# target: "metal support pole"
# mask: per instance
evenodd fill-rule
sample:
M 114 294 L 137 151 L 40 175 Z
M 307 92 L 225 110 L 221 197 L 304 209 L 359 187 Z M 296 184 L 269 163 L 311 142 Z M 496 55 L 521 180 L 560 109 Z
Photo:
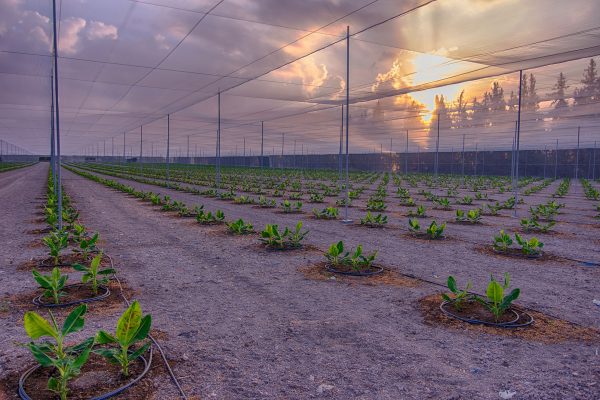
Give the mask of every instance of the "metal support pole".
M 521 114 L 522 92 L 522 86 L 523 72 L 521 69 L 519 72 L 519 84 L 518 105 L 517 124 L 516 145 L 515 152 L 516 150 L 515 165 L 515 193 L 514 191 L 515 199 L 514 216 L 517 217 L 518 201 L 518 193 L 519 171 L 519 161 L 520 139 L 520 132 Z
M 114 137 L 111 137 L 111 157 L 114 158 Z
M 167 187 L 170 187 L 170 114 L 168 114 L 167 117 L 167 139 L 166 160 L 166 183 Z
M 465 181 L 465 136 L 467 135 L 463 134 L 462 147 L 462 161 L 462 184 L 464 187 Z
M 555 181 L 557 179 L 557 175 L 558 161 L 558 139 L 556 139 L 555 159 L 554 177 Z
M 190 139 L 190 135 L 187 135 L 187 153 L 188 163 L 192 164 L 191 163 L 190 156 L 190 142 L 189 144 Z
M 126 158 L 126 132 L 123 132 L 123 164 L 125 164 Z
M 260 163 L 260 167 L 263 168 L 264 164 L 264 158 L 263 160 L 264 154 L 264 123 L 265 122 L 261 121 L 261 143 L 260 158 L 261 156 Z
M 543 173 L 544 179 L 546 179 L 547 161 L 547 145 L 545 145 L 544 148 L 544 164 Z
M 475 152 L 474 169 L 474 176 L 477 177 L 477 173 L 478 159 L 478 143 L 476 143 Z
M 343 175 L 343 163 L 342 159 L 343 145 L 344 123 L 344 106 L 342 103 L 341 110 L 341 117 L 342 117 L 340 129 L 339 148 L 338 158 L 339 170 L 339 188 L 340 192 L 341 192 L 343 184 L 342 185 Z
M 407 176 L 408 172 L 408 159 L 409 141 L 409 132 L 407 129 L 406 134 L 406 139 L 405 158 L 405 173 Z
M 217 190 L 218 190 L 220 186 L 221 174 L 221 151 L 220 147 L 221 121 L 221 108 L 220 110 L 221 102 L 221 93 L 219 90 L 218 95 L 218 121 L 217 138 L 216 161 L 216 177 L 215 182 Z
M 345 118 L 346 126 L 346 161 L 345 198 L 345 208 L 344 223 L 350 223 L 353 221 L 349 219 L 348 213 L 349 193 L 349 125 L 349 89 L 350 67 L 349 63 L 350 45 L 350 28 L 351 27 L 347 26 L 346 45 L 346 114 Z
M 579 159 L 580 140 L 580 127 L 578 127 L 577 136 L 577 147 L 576 154 L 575 173 L 575 179 L 578 179 L 578 175 Z
M 144 127 L 140 126 L 140 157 L 139 161 L 140 167 L 140 175 L 142 175 L 143 167 L 142 161 L 143 153 L 143 128 Z
M 55 97 L 54 106 L 56 130 L 56 150 L 57 164 L 56 169 L 57 181 L 56 185 L 57 189 L 58 205 L 58 227 L 61 231 L 63 227 L 62 210 L 63 206 L 62 201 L 62 188 L 61 165 L 60 127 L 59 96 L 59 85 L 58 78 L 59 74 L 58 65 L 57 29 L 56 8 L 56 0 L 52 0 L 53 16 L 53 52 L 54 74 L 53 73 L 54 81 L 54 93 Z
M 593 156 L 592 155 L 593 160 L 592 173 L 592 180 L 595 180 L 596 162 L 596 153 L 597 143 L 598 142 L 594 141 Z
M 439 169 L 439 148 L 440 128 L 440 115 L 438 112 L 437 125 L 437 134 L 436 143 L 435 164 L 434 170 L 435 174 L 435 178 L 437 182 L 438 179 Z
M 483 148 L 482 151 L 482 170 L 481 175 L 484 176 L 485 174 L 485 148 Z
M 54 74 L 52 69 L 51 86 L 51 168 L 53 180 L 53 191 L 56 198 L 58 195 L 57 181 L 56 172 L 56 157 L 55 134 L 54 107 Z M 2 153 L 0 143 L 0 154 Z

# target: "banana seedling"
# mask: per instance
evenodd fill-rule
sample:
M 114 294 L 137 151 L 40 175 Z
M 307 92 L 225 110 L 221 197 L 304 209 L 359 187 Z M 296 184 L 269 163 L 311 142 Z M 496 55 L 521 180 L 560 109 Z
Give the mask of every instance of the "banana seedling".
M 48 248 L 49 254 L 53 261 L 55 266 L 58 266 L 61 251 L 67 248 L 68 242 L 68 233 L 64 230 L 60 230 L 56 231 L 53 231 L 43 238 L 43 242 Z
M 511 305 L 513 301 L 519 297 L 520 293 L 520 288 L 513 289 L 507 296 L 504 296 L 504 291 L 508 289 L 510 282 L 510 278 L 508 273 L 505 273 L 503 285 L 496 281 L 492 275 L 490 277 L 490 281 L 486 291 L 487 301 L 477 297 L 476 299 L 488 309 L 494 316 L 497 321 Z
M 43 367 L 53 369 L 54 373 L 49 379 L 47 385 L 48 390 L 58 394 L 61 400 L 66 400 L 68 395 L 68 385 L 69 381 L 79 375 L 82 367 L 88 359 L 91 350 L 94 344 L 94 338 L 89 338 L 76 345 L 67 347 L 65 343 L 66 336 L 79 331 L 84 327 L 84 316 L 87 311 L 87 306 L 83 304 L 74 309 L 66 318 L 60 329 L 52 313 L 50 312 L 51 321 L 49 322 L 34 311 L 26 312 L 24 316 L 24 327 L 28 336 L 33 340 L 45 337 L 53 339 L 55 343 L 47 342 L 37 343 L 31 342 L 26 345 L 38 363 Z
M 79 247 L 82 253 L 83 259 L 87 261 L 88 254 L 91 252 L 96 250 L 96 244 L 99 238 L 99 233 L 97 232 L 90 238 L 81 238 L 79 242 Z
M 102 330 L 96 334 L 95 340 L 98 345 L 117 344 L 118 348 L 112 347 L 95 349 L 94 353 L 98 354 L 106 358 L 109 362 L 120 366 L 123 376 L 129 376 L 129 367 L 131 362 L 135 360 L 147 351 L 152 342 L 147 342 L 136 350 L 130 351 L 135 344 L 146 339 L 150 331 L 152 319 L 150 315 L 142 316 L 142 310 L 138 301 L 134 301 L 122 315 L 118 320 L 116 330 L 114 335 Z
M 444 293 L 442 297 L 445 301 L 452 302 L 454 306 L 457 310 L 461 310 L 463 302 L 471 297 L 468 291 L 472 288 L 472 282 L 468 281 L 465 289 L 460 291 L 457 287 L 456 281 L 453 276 L 449 276 L 447 282 L 448 289 L 454 294 L 453 298 Z
M 36 281 L 44 291 L 44 297 L 52 298 L 55 304 L 59 304 L 59 299 L 63 294 L 62 290 L 63 290 L 68 279 L 68 275 L 61 275 L 60 269 L 58 267 L 54 267 L 50 275 L 43 275 L 34 269 L 32 272 L 33 276 Z
M 102 252 L 92 259 L 89 267 L 79 264 L 74 264 L 73 267 L 76 271 L 85 272 L 82 276 L 82 283 L 90 282 L 92 286 L 92 291 L 96 296 L 98 292 L 98 285 L 107 283 L 109 279 L 109 275 L 113 274 L 116 272 L 113 268 L 99 270 L 100 265 L 103 254 Z
M 521 250 L 523 254 L 527 255 L 531 255 L 535 256 L 541 254 L 544 244 L 535 237 L 530 238 L 532 239 L 527 240 L 523 238 L 517 233 L 515 233 L 515 239 L 517 243 L 521 246 Z
M 241 218 L 237 220 L 232 222 L 228 222 L 227 225 L 229 232 L 235 234 L 246 234 L 254 232 L 253 225 L 248 223 L 245 223 Z
M 506 234 L 504 230 L 501 230 L 498 236 L 495 236 L 494 239 L 493 247 L 498 251 L 503 252 L 507 252 L 512 245 L 513 244 L 513 240 L 511 239 L 510 235 Z
M 432 221 L 428 228 L 427 227 L 426 233 L 429 238 L 434 240 L 443 238 L 443 233 L 445 229 L 446 225 L 446 223 L 444 223 L 440 225 L 438 225 L 436 221 Z

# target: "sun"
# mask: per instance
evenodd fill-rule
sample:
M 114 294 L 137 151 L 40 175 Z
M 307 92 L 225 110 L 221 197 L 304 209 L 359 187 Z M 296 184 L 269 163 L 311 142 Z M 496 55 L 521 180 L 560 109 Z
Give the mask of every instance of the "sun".
M 458 62 L 444 55 L 454 50 L 441 49 L 433 53 L 422 53 L 415 55 L 411 61 L 414 68 L 414 72 L 411 77 L 413 86 L 417 86 L 442 80 L 468 70 L 464 62 Z M 446 103 L 454 101 L 465 87 L 461 84 L 454 84 L 426 90 L 410 93 L 410 96 L 425 107 L 424 111 L 421 115 L 421 120 L 424 124 L 429 125 L 435 110 L 435 95 L 443 95 Z

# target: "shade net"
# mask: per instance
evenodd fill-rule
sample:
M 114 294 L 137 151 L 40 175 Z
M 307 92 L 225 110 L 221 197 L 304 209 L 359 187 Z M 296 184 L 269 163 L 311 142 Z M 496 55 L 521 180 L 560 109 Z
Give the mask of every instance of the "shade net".
M 112 0 L 96 1 L 58 0 L 57 5 L 60 129 L 62 154 L 165 157 L 169 126 L 171 153 L 176 156 L 213 156 L 215 150 L 220 94 L 221 155 L 282 154 L 325 154 L 338 152 L 343 106 L 349 85 L 349 153 L 456 151 L 466 149 L 506 150 L 512 147 L 517 117 L 520 69 L 524 78 L 521 109 L 521 149 L 531 149 L 575 147 L 579 131 L 580 146 L 590 147 L 600 140 L 600 81 L 588 81 L 591 60 L 600 61 L 600 3 L 592 0 L 533 0 L 528 2 L 468 0 L 410 1 L 386 0 L 321 1 L 265 0 Z M 8 0 L 0 4 L 0 138 L 33 154 L 48 154 L 51 136 L 52 4 L 49 0 Z M 346 27 L 350 27 L 348 64 Z

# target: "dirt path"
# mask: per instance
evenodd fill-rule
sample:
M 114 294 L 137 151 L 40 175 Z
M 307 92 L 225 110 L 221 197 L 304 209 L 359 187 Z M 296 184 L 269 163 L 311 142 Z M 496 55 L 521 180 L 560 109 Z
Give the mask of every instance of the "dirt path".
M 563 398 L 564 392 L 579 399 L 596 398 L 598 372 L 597 346 L 574 343 L 548 345 L 492 335 L 450 330 L 425 324 L 417 306 L 418 299 L 439 289 L 426 283 L 413 288 L 384 285 L 369 286 L 307 279 L 296 269 L 323 259 L 319 252 L 269 253 L 257 250 L 255 237 L 228 237 L 221 228 L 201 228 L 192 220 L 171 218 L 136 200 L 65 171 L 64 182 L 90 228 L 102 231 L 106 249 L 116 257 L 119 269 L 131 286 L 141 289 L 139 297 L 146 311 L 153 313 L 156 327 L 168 333 L 164 346 L 174 359 L 174 368 L 188 392 L 207 398 L 229 399 L 252 398 L 334 398 L 338 399 L 459 398 L 497 399 L 499 390 L 512 389 L 522 398 Z M 364 241 L 367 248 L 394 249 L 381 254 L 382 263 L 441 281 L 451 272 L 483 282 L 491 271 L 510 271 L 525 291 L 525 303 L 560 303 L 591 292 L 593 272 L 553 265 L 541 268 L 477 255 L 459 243 L 441 243 L 449 262 L 440 265 L 422 256 L 430 244 L 399 240 L 398 234 L 372 238 L 367 231 L 347 226 L 342 235 L 352 246 Z M 290 223 L 298 218 L 282 215 L 278 219 L 252 208 L 217 202 L 230 218 L 244 216 L 260 227 L 266 222 Z M 598 312 L 571 300 L 566 304 L 546 307 L 583 322 L 591 322 Z M 311 242 L 322 245 L 340 237 L 331 235 L 332 226 L 330 222 L 310 221 Z M 214 210 L 216 202 L 173 191 L 172 196 L 192 205 L 201 202 Z M 132 183 L 135 187 L 157 191 L 156 187 Z

